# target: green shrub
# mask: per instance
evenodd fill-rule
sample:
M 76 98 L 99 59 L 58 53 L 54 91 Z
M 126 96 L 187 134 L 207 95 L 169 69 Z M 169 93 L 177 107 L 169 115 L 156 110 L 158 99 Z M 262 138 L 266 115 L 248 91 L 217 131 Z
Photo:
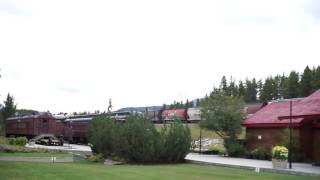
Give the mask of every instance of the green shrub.
M 250 156 L 251 154 L 252 158 L 257 159 L 270 159 L 271 157 L 271 150 L 267 149 L 269 148 L 263 147 L 259 147 L 257 148 L 256 148 L 250 152 Z
M 166 126 L 162 129 L 161 134 L 162 141 L 163 145 L 163 147 L 160 159 L 166 162 L 174 162 L 172 163 L 180 162 L 184 161 L 185 156 L 187 155 L 190 150 L 191 144 L 191 136 L 190 129 L 186 126 L 185 128 L 183 125 L 181 121 L 177 119 L 175 119 L 173 123 L 172 122 L 168 128 Z
M 28 140 L 26 137 L 17 137 L 15 140 L 15 144 L 18 145 L 23 146 L 27 144 Z
M 229 138 L 231 139 L 225 139 L 224 142 L 225 147 L 227 150 L 228 155 L 232 157 L 243 157 L 245 154 L 245 150 L 244 146 L 237 141 L 233 139 Z
M 0 137 L 0 144 L 7 144 L 7 139 L 5 137 L 1 136 Z
M 12 137 L 8 138 L 7 137 L 8 144 L 11 145 L 16 145 L 16 138 Z
M 97 117 L 96 117 L 91 124 L 91 126 L 89 129 L 89 140 L 92 145 L 92 149 L 94 153 L 100 153 L 107 157 L 111 155 L 115 150 L 115 148 L 117 140 L 117 134 L 118 126 L 110 117 L 110 116 L 105 115 L 101 115 Z
M 130 115 L 124 123 L 117 122 L 105 115 L 95 118 L 93 121 L 89 131 L 89 139 L 95 153 L 100 153 L 105 157 L 115 157 L 131 162 L 145 163 L 168 162 L 178 162 L 183 161 L 185 156 L 189 152 L 191 144 L 191 137 L 189 128 L 183 126 L 181 122 L 177 120 L 167 127 L 162 129 L 161 134 L 157 131 L 154 124 L 140 115 L 136 114 L 134 115 Z
M 159 157 L 159 152 L 161 148 L 160 139 L 160 134 L 156 129 L 153 123 L 139 115 L 132 115 L 128 117 L 127 121 L 118 128 L 119 139 L 117 144 L 117 148 L 115 151 L 115 153 L 127 160 L 132 162 L 151 163 L 158 161 Z
M 104 160 L 103 155 L 101 154 L 95 154 L 97 155 L 92 155 L 87 159 L 91 162 L 103 162 Z
M 221 154 L 219 155 L 224 154 L 226 153 L 226 150 L 224 146 L 222 145 L 224 144 L 213 144 L 215 145 L 211 145 L 208 147 L 208 151 L 210 151 L 210 153 L 215 154 Z

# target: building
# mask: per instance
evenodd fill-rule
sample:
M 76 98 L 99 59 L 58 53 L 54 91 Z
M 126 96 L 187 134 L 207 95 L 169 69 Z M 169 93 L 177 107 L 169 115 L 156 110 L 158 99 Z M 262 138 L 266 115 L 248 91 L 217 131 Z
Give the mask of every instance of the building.
M 270 152 L 273 146 L 288 143 L 288 130 L 290 122 L 290 100 L 292 103 L 292 115 L 293 139 L 296 155 L 295 159 L 299 161 L 313 161 L 320 162 L 320 89 L 306 98 L 301 98 L 276 101 L 270 102 L 257 112 L 244 121 L 242 125 L 246 127 L 246 145 L 248 150 L 251 151 L 258 148 L 263 148 Z

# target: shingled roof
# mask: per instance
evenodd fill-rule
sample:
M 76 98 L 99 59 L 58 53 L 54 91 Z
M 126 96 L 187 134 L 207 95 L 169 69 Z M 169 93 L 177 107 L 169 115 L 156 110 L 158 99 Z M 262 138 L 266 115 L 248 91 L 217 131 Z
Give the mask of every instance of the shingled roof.
M 290 121 L 286 119 L 284 120 L 279 120 L 278 116 L 284 116 L 290 113 L 290 101 L 286 100 L 282 100 L 284 101 L 274 101 L 265 106 L 257 112 L 243 122 L 242 125 L 248 127 L 283 127 L 288 126 L 289 122 Z M 292 120 L 293 126 L 299 126 L 304 118 L 295 118 L 293 119 Z M 293 99 L 293 106 L 299 103 L 302 99 Z
M 302 125 L 302 121 L 306 118 L 315 116 L 320 118 L 320 89 L 309 96 L 305 98 L 290 99 L 286 100 L 278 101 L 271 102 L 253 115 L 244 121 L 241 125 L 248 127 L 284 127 L 288 126 L 289 122 L 290 114 L 290 101 L 292 101 L 292 126 L 298 126 Z
M 320 116 L 320 90 L 317 90 L 317 91 L 302 100 L 297 105 L 293 106 L 292 111 L 292 117 L 299 118 L 304 118 L 309 117 Z M 287 119 L 291 117 L 287 114 L 287 115 L 280 116 L 279 119 Z

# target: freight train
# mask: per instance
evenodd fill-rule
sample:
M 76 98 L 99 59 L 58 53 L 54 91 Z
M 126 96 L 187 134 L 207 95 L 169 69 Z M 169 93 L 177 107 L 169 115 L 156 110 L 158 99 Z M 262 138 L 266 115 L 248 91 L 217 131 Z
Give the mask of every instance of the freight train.
M 45 112 L 30 115 L 15 117 L 11 117 L 6 120 L 6 136 L 25 136 L 29 139 L 42 134 L 52 134 L 58 138 L 62 138 L 70 142 L 88 142 L 88 131 L 91 122 L 98 114 L 77 115 L 71 116 L 60 116 L 62 115 L 55 116 L 49 113 Z M 121 122 L 125 121 L 130 114 L 135 113 L 143 114 L 146 118 L 155 123 L 170 123 L 176 118 L 180 119 L 183 123 L 195 123 L 200 121 L 200 108 L 184 108 L 182 109 L 168 109 L 156 111 L 147 111 L 143 112 L 133 111 L 117 111 L 111 113 L 111 117 L 117 121 Z M 247 113 L 251 113 L 255 112 L 262 106 L 260 105 L 256 106 L 246 107 Z

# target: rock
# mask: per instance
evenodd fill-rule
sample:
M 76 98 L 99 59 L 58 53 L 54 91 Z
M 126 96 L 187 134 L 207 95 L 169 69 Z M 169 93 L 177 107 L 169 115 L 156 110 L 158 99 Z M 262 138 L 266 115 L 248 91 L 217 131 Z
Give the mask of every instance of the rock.
M 5 152 L 8 148 L 8 146 L 4 144 L 0 144 L 0 152 Z

